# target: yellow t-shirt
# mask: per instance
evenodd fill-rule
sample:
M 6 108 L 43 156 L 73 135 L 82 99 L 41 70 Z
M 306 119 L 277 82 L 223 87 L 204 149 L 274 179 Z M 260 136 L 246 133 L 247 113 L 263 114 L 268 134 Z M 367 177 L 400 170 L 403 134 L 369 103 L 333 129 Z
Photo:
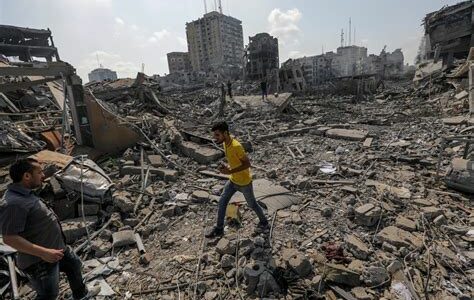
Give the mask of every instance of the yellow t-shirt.
M 225 155 L 229 165 L 230 169 L 236 168 L 242 165 L 241 159 L 245 156 L 245 151 L 243 147 L 236 139 L 232 138 L 231 144 L 227 147 L 224 141 L 223 146 Z M 230 175 L 230 181 L 238 185 L 243 186 L 247 185 L 252 182 L 252 178 L 250 172 L 250 168 L 239 172 L 234 173 Z

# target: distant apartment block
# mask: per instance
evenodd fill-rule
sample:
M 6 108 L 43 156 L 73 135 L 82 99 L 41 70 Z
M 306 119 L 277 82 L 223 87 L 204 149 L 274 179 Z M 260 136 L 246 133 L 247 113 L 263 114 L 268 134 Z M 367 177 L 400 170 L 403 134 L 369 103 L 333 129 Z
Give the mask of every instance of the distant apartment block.
M 90 82 L 95 81 L 114 80 L 118 79 L 117 78 L 117 74 L 116 72 L 106 68 L 99 68 L 95 69 L 88 74 L 88 77 Z
M 279 67 L 279 56 L 278 39 L 266 33 L 259 33 L 252 37 L 249 37 L 249 44 L 247 50 L 247 67 L 246 65 L 247 78 L 251 80 L 258 80 L 267 77 L 273 70 L 277 70 Z
M 220 13 L 215 10 L 206 14 L 201 18 L 192 22 L 186 23 L 186 31 L 189 56 L 193 71 L 220 71 L 238 68 L 242 68 L 244 49 L 242 23 L 240 20 Z
M 172 52 L 167 54 L 167 58 L 169 70 L 169 74 L 172 74 L 180 72 L 188 72 L 192 70 L 190 61 L 189 54 L 188 52 Z
M 367 48 L 358 46 L 346 46 L 337 48 L 336 52 L 328 52 L 324 54 L 294 59 L 292 64 L 300 66 L 307 85 L 310 86 L 316 86 L 334 78 L 337 78 L 371 74 L 379 76 L 381 78 L 398 75 L 404 73 L 404 56 L 400 48 L 390 53 L 384 50 L 378 55 L 372 54 L 367 56 Z

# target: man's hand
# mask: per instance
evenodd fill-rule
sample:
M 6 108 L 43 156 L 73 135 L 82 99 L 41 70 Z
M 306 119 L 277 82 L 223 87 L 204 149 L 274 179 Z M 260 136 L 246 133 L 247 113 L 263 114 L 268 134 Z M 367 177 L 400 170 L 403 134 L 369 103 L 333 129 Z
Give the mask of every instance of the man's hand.
M 43 260 L 49 263 L 55 263 L 59 261 L 63 258 L 64 254 L 64 250 L 62 249 L 51 249 L 45 248 L 40 257 Z
M 231 172 L 228 166 L 221 164 L 218 169 L 221 173 L 228 175 L 232 173 Z

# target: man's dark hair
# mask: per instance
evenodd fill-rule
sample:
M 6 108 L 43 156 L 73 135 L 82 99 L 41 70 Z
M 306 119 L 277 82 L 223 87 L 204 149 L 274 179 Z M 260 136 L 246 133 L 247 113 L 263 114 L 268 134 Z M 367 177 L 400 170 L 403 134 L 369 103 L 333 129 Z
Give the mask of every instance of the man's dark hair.
M 11 178 L 14 183 L 17 183 L 21 181 L 25 173 L 31 173 L 34 167 L 33 163 L 37 163 L 39 162 L 35 159 L 31 158 L 28 158 L 24 159 L 20 159 L 18 160 L 10 166 L 9 173 Z
M 219 131 L 223 133 L 227 132 L 229 131 L 229 127 L 227 123 L 223 121 L 217 123 L 212 126 L 212 131 Z

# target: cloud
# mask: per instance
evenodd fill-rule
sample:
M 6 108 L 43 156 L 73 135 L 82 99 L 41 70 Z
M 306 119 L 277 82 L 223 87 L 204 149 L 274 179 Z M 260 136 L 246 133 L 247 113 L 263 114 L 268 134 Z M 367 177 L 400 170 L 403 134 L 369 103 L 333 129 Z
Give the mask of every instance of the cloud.
M 271 34 L 279 38 L 280 42 L 283 44 L 298 44 L 301 33 L 301 29 L 299 28 L 298 24 L 302 17 L 302 13 L 296 8 L 285 11 L 282 11 L 278 8 L 274 8 L 270 13 L 267 18 L 269 25 Z
M 179 44 L 184 47 L 187 47 L 187 39 L 182 37 L 177 37 Z
M 114 17 L 116 18 L 114 19 L 116 24 L 123 25 L 125 24 L 124 20 L 118 17 Z
M 162 40 L 170 36 L 171 34 L 167 29 L 163 29 L 163 30 L 156 32 L 153 33 L 153 34 L 158 40 Z

